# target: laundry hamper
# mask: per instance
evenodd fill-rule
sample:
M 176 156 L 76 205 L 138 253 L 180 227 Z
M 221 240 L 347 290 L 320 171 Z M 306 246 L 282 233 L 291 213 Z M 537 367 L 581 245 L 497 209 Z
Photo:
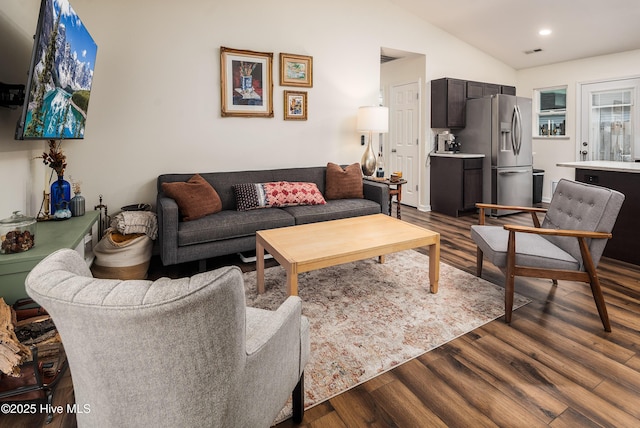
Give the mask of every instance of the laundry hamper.
M 118 279 L 126 280 L 137 279 L 146 279 L 152 252 L 153 240 L 144 233 L 126 234 L 121 234 L 111 229 L 106 231 L 105 235 L 94 248 L 95 259 L 91 269 L 93 276 L 97 278 Z

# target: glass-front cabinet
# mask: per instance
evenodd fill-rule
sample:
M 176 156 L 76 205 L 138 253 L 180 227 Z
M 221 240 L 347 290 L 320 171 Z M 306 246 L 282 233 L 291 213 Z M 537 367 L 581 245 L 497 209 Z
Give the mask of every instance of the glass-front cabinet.
M 566 133 L 566 86 L 540 89 L 534 91 L 536 108 L 535 109 L 537 117 L 537 127 L 534 127 L 534 132 L 536 137 L 564 137 Z

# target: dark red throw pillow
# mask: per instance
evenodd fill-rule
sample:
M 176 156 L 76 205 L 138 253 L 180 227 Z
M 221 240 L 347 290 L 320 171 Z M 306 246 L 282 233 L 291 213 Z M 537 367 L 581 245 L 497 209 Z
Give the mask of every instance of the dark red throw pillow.
M 183 221 L 195 220 L 210 214 L 216 213 L 222 210 L 222 203 L 218 194 L 212 186 L 202 177 L 198 173 L 190 178 L 187 182 L 180 182 L 162 183 L 161 187 L 164 193 L 175 200 L 178 206 Z
M 325 196 L 326 200 L 339 199 L 364 198 L 363 189 L 363 181 L 361 168 L 359 163 L 352 164 L 343 169 L 341 166 L 333 163 L 328 163 L 326 170 Z

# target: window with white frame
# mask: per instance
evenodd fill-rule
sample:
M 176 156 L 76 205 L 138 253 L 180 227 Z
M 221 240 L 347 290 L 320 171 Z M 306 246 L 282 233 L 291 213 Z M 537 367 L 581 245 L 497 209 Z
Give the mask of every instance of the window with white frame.
M 534 127 L 534 136 L 539 137 L 564 137 L 566 134 L 566 94 L 567 86 L 539 89 L 534 91 L 534 99 L 537 123 Z

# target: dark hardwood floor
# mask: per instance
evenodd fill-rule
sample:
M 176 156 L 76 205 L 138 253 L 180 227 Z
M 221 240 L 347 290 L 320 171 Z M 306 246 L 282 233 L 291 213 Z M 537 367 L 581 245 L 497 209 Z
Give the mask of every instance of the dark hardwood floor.
M 518 427 L 640 427 L 640 271 L 638 266 L 603 258 L 598 268 L 613 329 L 612 333 L 604 333 L 588 284 L 560 280 L 556 288 L 547 280 L 517 278 L 515 291 L 530 298 L 533 302 L 515 311 L 510 327 L 501 318 L 306 411 L 302 426 L 307 427 L 481 427 L 485 426 Z M 403 220 L 441 232 L 441 261 L 475 274 L 475 248 L 469 236 L 469 226 L 477 222 L 477 215 L 454 218 L 434 213 L 424 213 L 403 206 Z M 0 415 L 0 427 L 43 427 L 44 416 L 33 417 Z M 155 260 L 149 273 L 152 277 L 190 275 L 198 266 L 189 264 L 164 270 Z M 73 399 L 71 382 L 68 376 L 55 395 L 55 404 L 71 403 Z M 489 224 L 517 223 L 530 225 L 529 215 L 518 214 L 498 219 L 487 219 Z M 482 277 L 501 286 L 504 280 L 502 274 L 488 262 Z M 75 417 L 66 414 L 56 416 L 49 427 L 75 427 Z M 233 258 L 209 261 L 208 268 L 235 262 Z M 279 428 L 295 426 L 290 420 L 279 424 Z
M 594 426 L 627 427 L 640 426 L 640 272 L 638 266 L 603 258 L 598 268 L 613 328 L 612 334 L 604 332 L 588 284 L 560 280 L 557 288 L 548 280 L 517 278 L 516 291 L 531 298 L 533 302 L 514 312 L 511 326 L 498 319 L 439 348 L 306 411 L 302 427 L 458 427 L 484 426 L 523 427 L 547 426 L 558 427 Z M 441 233 L 441 261 L 475 274 L 475 247 L 469 236 L 469 226 L 477 222 L 477 215 L 454 218 L 403 207 L 403 219 Z M 487 219 L 488 224 L 516 223 L 531 225 L 529 215 L 518 214 L 497 219 Z M 483 278 L 502 286 L 504 279 L 503 274 L 489 263 L 485 263 Z M 278 428 L 294 426 L 290 421 L 284 421 Z

